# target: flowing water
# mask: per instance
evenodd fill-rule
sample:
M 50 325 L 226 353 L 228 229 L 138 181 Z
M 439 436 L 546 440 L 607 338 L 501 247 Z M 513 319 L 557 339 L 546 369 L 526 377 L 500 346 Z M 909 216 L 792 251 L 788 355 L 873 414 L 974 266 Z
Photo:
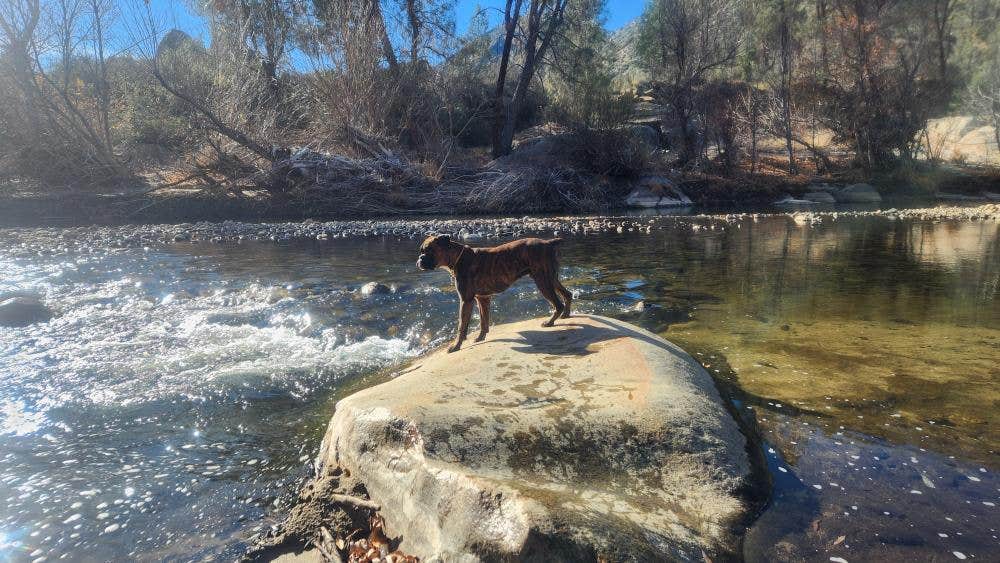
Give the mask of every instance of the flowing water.
M 116 239 L 114 229 L 0 231 L 0 291 L 40 294 L 58 313 L 49 323 L 0 330 L 0 560 L 171 560 L 230 559 L 240 553 L 248 536 L 279 521 L 309 469 L 337 397 L 384 378 L 391 368 L 444 342 L 453 330 L 457 305 L 446 272 L 419 273 L 414 266 L 419 239 L 400 235 L 188 241 L 183 235 L 168 243 L 133 234 Z M 823 561 L 997 559 L 1000 455 L 1000 224 L 995 221 L 931 221 L 878 217 L 828 217 L 819 221 L 775 215 L 734 217 L 646 217 L 591 234 L 564 234 L 563 273 L 581 311 L 616 316 L 653 330 L 685 347 L 706 366 L 736 410 L 759 427 L 774 484 L 774 498 L 746 538 L 747 559 Z M 523 281 L 494 301 L 494 323 L 542 315 L 547 308 L 528 281 Z M 392 289 L 367 295 L 360 287 L 375 280 Z

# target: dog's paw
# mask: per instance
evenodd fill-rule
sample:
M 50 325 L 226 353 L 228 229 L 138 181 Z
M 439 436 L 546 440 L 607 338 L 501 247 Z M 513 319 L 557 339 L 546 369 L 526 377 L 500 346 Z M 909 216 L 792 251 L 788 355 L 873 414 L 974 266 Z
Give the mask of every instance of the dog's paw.
M 485 334 L 480 334 L 475 338 L 474 342 L 481 342 L 485 340 L 486 336 Z
M 559 317 L 564 319 L 571 318 L 571 314 L 569 312 L 565 312 Z
M 545 328 L 546 328 L 554 326 L 554 322 L 552 321 L 544 321 L 541 326 Z
M 461 346 L 461 344 L 454 344 L 448 348 L 447 351 L 448 353 L 452 353 L 459 350 Z

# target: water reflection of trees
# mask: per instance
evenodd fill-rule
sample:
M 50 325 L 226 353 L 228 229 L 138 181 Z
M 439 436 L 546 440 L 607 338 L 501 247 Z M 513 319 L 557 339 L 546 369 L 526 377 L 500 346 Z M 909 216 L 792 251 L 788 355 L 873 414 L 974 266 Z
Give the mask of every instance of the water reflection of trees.
M 796 225 L 791 219 L 776 217 L 755 223 L 747 222 L 746 227 L 726 232 L 739 243 L 725 245 L 732 252 L 723 259 L 739 268 L 719 267 L 713 275 L 725 275 L 729 271 L 740 271 L 739 278 L 729 280 L 730 294 L 748 313 L 779 317 L 786 311 L 801 316 L 832 316 L 917 322 L 935 320 L 965 323 L 993 323 L 997 321 L 996 291 L 1000 267 L 1000 231 L 995 223 L 934 224 L 874 219 L 841 220 L 812 227 Z
M 731 315 L 749 315 L 763 320 L 780 317 L 830 317 L 918 322 L 931 320 L 992 325 L 1000 324 L 1000 310 L 996 298 L 1000 282 L 1000 226 L 994 222 L 927 222 L 895 221 L 879 218 L 828 219 L 816 226 L 801 225 L 785 215 L 737 223 L 700 224 L 697 231 L 688 222 L 678 222 L 650 235 L 635 233 L 595 235 L 571 238 L 565 246 L 563 263 L 568 277 L 584 275 L 604 284 L 639 278 L 648 285 L 641 291 L 647 300 L 683 308 L 711 303 Z M 321 278 L 334 285 L 389 278 L 406 283 L 413 251 L 407 241 L 375 239 L 362 241 L 346 241 L 177 246 L 178 251 L 191 255 L 224 277 L 240 276 L 273 277 L 274 282 Z

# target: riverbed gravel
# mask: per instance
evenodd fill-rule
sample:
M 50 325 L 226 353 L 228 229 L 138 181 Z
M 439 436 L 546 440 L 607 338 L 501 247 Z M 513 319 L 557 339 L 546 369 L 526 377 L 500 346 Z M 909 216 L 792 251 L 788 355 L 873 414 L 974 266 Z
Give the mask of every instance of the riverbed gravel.
M 583 235 L 601 233 L 648 233 L 654 230 L 689 224 L 693 230 L 722 229 L 767 217 L 785 215 L 802 227 L 845 218 L 876 216 L 892 220 L 907 219 L 933 221 L 1000 221 L 1000 204 L 985 204 L 977 206 L 948 206 L 906 209 L 783 212 L 677 215 L 623 215 L 433 219 L 401 219 L 321 222 L 317 221 L 254 223 L 232 221 L 102 227 L 38 228 L 20 228 L 0 229 L 0 246 L 13 256 L 47 255 L 173 244 L 208 243 L 237 243 L 243 241 L 263 241 L 284 242 L 299 239 L 333 240 L 339 238 L 368 237 L 392 237 L 416 239 L 432 234 L 448 233 L 469 244 L 475 245 L 528 236 Z

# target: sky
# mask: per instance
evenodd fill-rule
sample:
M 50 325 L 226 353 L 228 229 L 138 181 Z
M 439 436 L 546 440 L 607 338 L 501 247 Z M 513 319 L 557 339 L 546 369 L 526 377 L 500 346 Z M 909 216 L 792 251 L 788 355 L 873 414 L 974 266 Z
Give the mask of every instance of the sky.
M 150 8 L 159 25 L 167 30 L 174 28 L 179 29 L 193 37 L 208 41 L 207 29 L 203 20 L 191 10 L 189 0 L 147 0 Z M 491 22 L 497 23 L 501 20 L 504 0 L 458 0 L 456 4 L 456 22 L 458 34 L 462 34 L 467 28 L 474 14 L 480 9 L 486 9 Z M 617 30 L 640 15 L 647 0 L 607 0 L 605 15 L 605 27 L 610 31 Z M 118 2 L 121 19 L 127 20 L 133 17 L 136 10 L 141 9 L 142 3 L 136 0 L 122 0 Z
M 646 4 L 646 0 L 607 0 L 605 15 L 606 19 L 605 26 L 609 31 L 615 31 L 639 16 Z M 478 7 L 489 9 L 491 13 L 490 21 L 499 23 L 505 2 L 501 0 L 458 0 L 456 7 L 456 23 L 460 33 L 465 29 Z

